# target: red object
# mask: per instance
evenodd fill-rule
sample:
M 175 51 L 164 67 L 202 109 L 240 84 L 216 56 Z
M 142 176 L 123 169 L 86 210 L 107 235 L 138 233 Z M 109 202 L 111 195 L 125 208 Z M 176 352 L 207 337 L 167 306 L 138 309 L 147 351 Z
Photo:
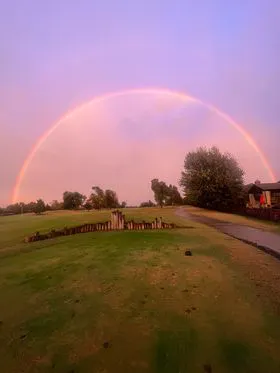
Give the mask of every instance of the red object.
M 265 204 L 265 200 L 264 195 L 261 195 L 260 198 L 260 203 L 261 205 Z

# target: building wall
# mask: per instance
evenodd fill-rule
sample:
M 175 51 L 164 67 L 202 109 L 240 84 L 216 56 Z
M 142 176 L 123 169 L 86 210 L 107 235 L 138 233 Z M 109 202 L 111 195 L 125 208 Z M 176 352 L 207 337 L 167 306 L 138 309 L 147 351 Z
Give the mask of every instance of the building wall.
M 280 191 L 272 191 L 271 194 L 271 201 L 272 205 L 279 204 L 280 204 Z
M 260 199 L 261 195 L 264 195 L 266 203 L 265 206 L 268 207 L 278 204 L 280 204 L 280 190 L 275 190 L 277 191 L 266 191 L 261 193 L 258 191 L 254 191 L 248 194 L 248 206 L 252 208 L 257 208 L 261 207 L 260 204 Z

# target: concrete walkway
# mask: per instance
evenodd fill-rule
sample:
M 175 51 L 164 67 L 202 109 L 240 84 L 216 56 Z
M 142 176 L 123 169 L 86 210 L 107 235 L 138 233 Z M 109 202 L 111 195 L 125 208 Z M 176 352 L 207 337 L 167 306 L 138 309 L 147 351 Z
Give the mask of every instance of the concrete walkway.
M 186 208 L 181 208 L 176 211 L 176 214 L 179 216 L 184 217 L 197 222 L 202 223 L 215 228 L 223 233 L 240 240 L 250 244 L 267 252 L 272 255 L 280 259 L 280 234 L 275 233 L 243 225 L 236 224 L 207 217 L 193 214 L 189 213 Z

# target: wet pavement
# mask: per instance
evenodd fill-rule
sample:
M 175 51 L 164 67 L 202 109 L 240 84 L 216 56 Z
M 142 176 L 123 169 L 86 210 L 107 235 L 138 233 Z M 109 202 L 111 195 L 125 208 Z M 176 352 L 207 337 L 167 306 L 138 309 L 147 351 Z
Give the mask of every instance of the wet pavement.
M 176 211 L 177 215 L 215 228 L 223 233 L 259 248 L 280 259 L 280 234 L 275 233 L 243 225 L 236 224 L 223 221 L 203 216 L 201 216 L 189 213 L 186 208 L 181 208 Z

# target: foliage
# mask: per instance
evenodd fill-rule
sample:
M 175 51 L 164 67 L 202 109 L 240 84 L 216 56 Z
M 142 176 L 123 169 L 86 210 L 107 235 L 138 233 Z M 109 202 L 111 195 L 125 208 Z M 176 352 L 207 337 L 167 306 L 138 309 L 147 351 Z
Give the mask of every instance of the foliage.
M 153 179 L 151 182 L 151 188 L 154 193 L 154 196 L 155 200 L 160 207 L 163 207 L 164 204 L 168 195 L 168 187 L 165 182 L 161 181 L 160 181 L 157 179 Z
M 34 209 L 34 211 L 36 214 L 40 214 L 46 211 L 46 206 L 43 200 L 42 199 L 38 199 Z
M 51 210 L 55 211 L 56 210 L 62 210 L 64 206 L 63 202 L 59 202 L 58 200 L 53 200 L 50 205 Z
M 119 203 L 117 195 L 115 191 L 107 189 L 104 194 L 105 196 L 105 208 L 115 208 L 119 207 Z
M 90 201 L 91 200 L 87 200 L 84 204 L 83 207 L 88 211 L 92 209 L 93 207 Z
M 92 186 L 93 193 L 90 195 L 89 200 L 93 208 L 98 210 L 102 208 L 115 208 L 119 207 L 119 203 L 117 195 L 115 191 L 108 189 L 104 191 L 99 187 L 98 186 L 94 186 L 93 188 Z
M 23 208 L 24 212 L 35 212 L 37 204 L 37 202 L 29 202 L 28 204 L 24 204 Z
M 181 205 L 183 202 L 182 198 L 179 192 L 177 187 L 173 185 L 169 185 L 167 193 L 167 196 L 165 202 L 166 205 L 170 205 L 172 206 L 177 205 Z
M 142 202 L 139 207 L 153 207 L 156 205 L 150 200 L 146 202 Z
M 202 147 L 193 152 L 190 152 L 186 155 L 184 165 L 184 170 L 181 177 L 180 183 L 184 190 L 184 193 L 188 203 L 202 207 L 224 210 L 230 209 L 239 203 L 243 190 L 243 177 L 244 173 L 234 158 L 228 153 L 223 154 L 215 147 L 208 149 Z
M 78 192 L 73 192 L 65 191 L 63 195 L 63 205 L 64 209 L 78 209 L 82 205 L 86 198 L 87 197 Z
M 119 207 L 122 208 L 126 208 L 127 206 L 127 202 L 123 201 L 122 201 Z
M 7 206 L 8 207 L 2 209 L 1 214 L 8 215 L 10 215 L 35 212 L 36 204 L 36 202 L 31 202 L 27 203 L 19 202 L 20 203 L 11 204 Z
M 105 194 L 103 190 L 99 187 L 97 186 L 93 186 L 92 188 L 93 192 L 90 196 L 89 201 L 90 199 L 93 208 L 98 210 L 104 207 L 105 205 Z
M 7 214 L 19 214 L 23 212 L 24 210 L 24 204 L 22 203 L 14 203 L 16 204 L 11 204 L 6 207 L 5 212 Z
M 182 198 L 176 186 L 170 184 L 168 187 L 164 181 L 160 181 L 157 179 L 153 179 L 151 182 L 151 187 L 154 193 L 154 197 L 157 204 L 161 206 L 166 205 L 178 205 L 182 204 Z

